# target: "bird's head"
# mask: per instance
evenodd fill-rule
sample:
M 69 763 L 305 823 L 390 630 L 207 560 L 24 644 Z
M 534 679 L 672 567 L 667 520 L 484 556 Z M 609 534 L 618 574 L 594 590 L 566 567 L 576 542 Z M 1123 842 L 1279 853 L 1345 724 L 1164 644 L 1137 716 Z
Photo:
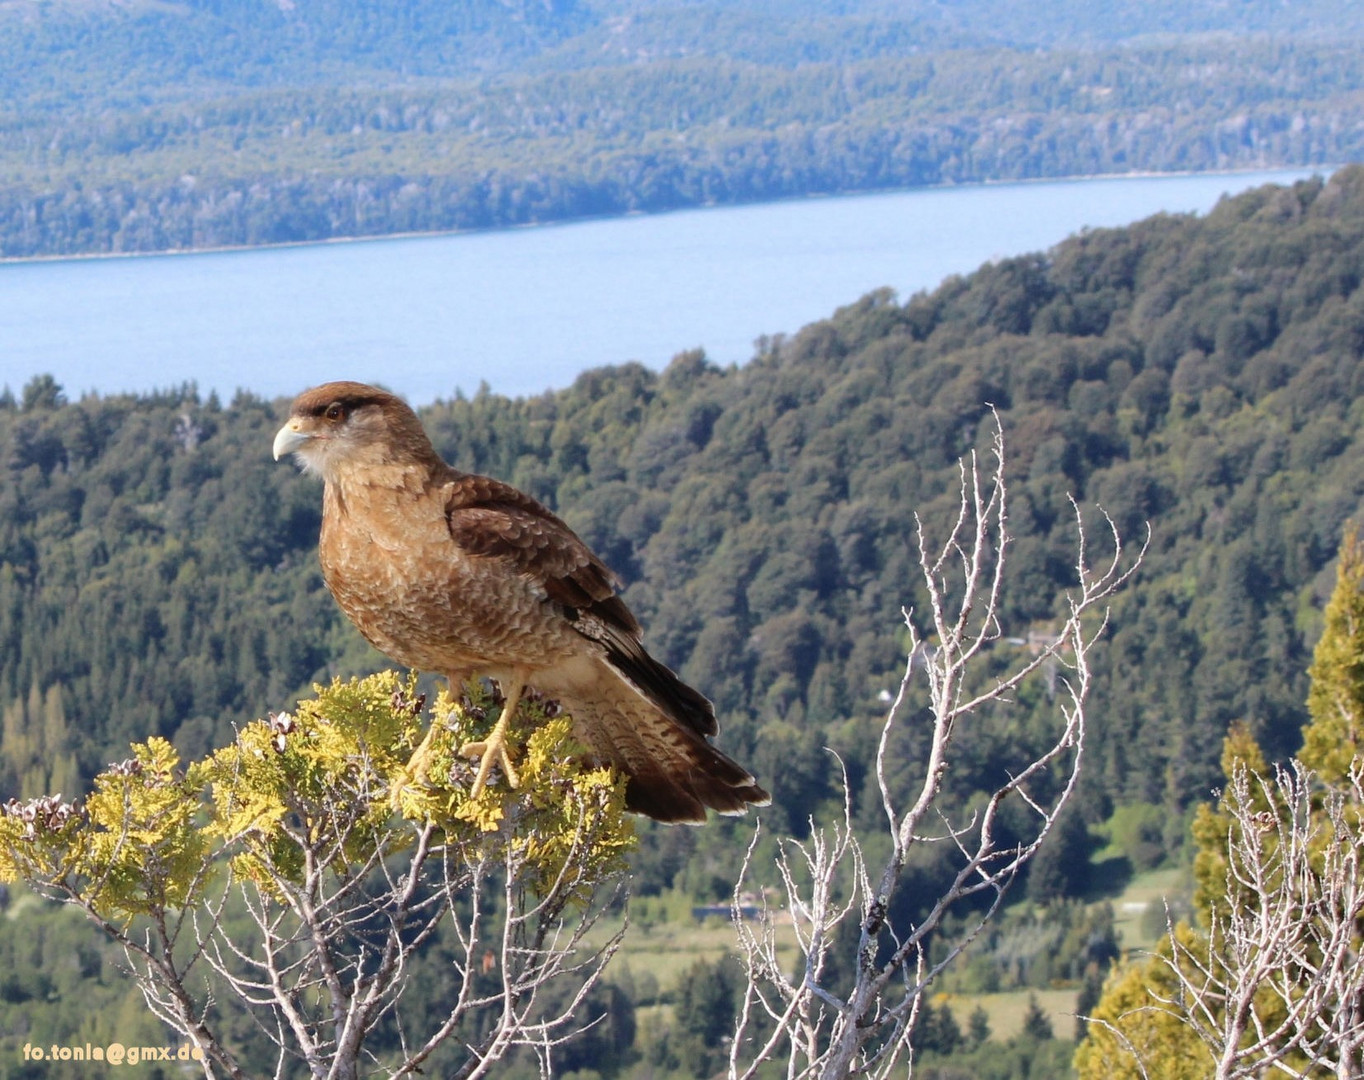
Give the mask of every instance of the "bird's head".
M 307 390 L 294 399 L 288 421 L 276 433 L 272 449 L 275 461 L 292 452 L 305 470 L 319 475 L 334 483 L 355 472 L 395 466 L 430 465 L 440 461 L 413 410 L 392 393 L 365 384 L 350 382 L 332 382 Z

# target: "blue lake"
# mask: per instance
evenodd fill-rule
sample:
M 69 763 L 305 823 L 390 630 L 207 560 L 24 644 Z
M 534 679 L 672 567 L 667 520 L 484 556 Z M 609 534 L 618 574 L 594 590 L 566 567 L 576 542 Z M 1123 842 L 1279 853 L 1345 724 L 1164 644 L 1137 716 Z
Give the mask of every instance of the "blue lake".
M 240 386 L 268 396 L 290 396 L 305 386 L 340 377 L 382 382 L 419 404 L 488 384 L 496 392 L 519 396 L 566 385 L 585 368 L 634 360 L 659 368 L 679 350 L 700 346 L 719 363 L 746 361 L 758 335 L 792 332 L 877 287 L 891 286 L 903 297 L 995 258 L 1048 248 L 1081 228 L 1122 225 L 1160 211 L 1207 211 L 1224 194 L 1269 182 L 1287 183 L 1311 173 L 1302 169 L 1240 174 L 1113 178 L 916 190 L 699 210 L 503 231 L 183 255 L 0 264 L 0 382 L 16 390 L 35 373 L 51 372 L 73 398 L 83 391 L 149 390 L 191 381 L 228 398 Z

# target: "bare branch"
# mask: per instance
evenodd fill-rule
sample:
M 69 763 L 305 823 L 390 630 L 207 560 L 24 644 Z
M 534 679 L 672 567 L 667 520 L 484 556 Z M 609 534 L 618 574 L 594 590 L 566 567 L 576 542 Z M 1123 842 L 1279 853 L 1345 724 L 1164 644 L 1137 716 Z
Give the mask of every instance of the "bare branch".
M 944 540 L 934 547 L 916 515 L 920 574 L 928 598 L 926 635 L 906 611 L 909 651 L 901 683 L 883 723 L 875 754 L 875 776 L 892 852 L 876 874 L 869 874 L 852 824 L 846 775 L 843 820 L 812 831 L 808 841 L 784 841 L 775 866 L 786 896 L 804 966 L 799 978 L 783 976 L 770 921 L 753 930 L 735 917 L 748 975 L 728 1070 L 734 1080 L 752 1078 L 764 1062 L 785 1056 L 788 1077 L 887 1076 L 904 1065 L 927 989 L 998 911 L 1010 885 L 1050 832 L 1075 787 L 1083 757 L 1086 724 L 1084 706 L 1090 685 L 1089 655 L 1105 630 L 1107 600 L 1130 580 L 1146 550 L 1129 559 L 1109 519 L 1113 556 L 1096 570 L 1090 566 L 1083 520 L 1076 505 L 1077 585 L 1068 597 L 1060 628 L 1039 648 L 980 690 L 975 672 L 1002 637 L 999 614 L 1009 544 L 1004 442 L 997 419 L 988 478 L 974 453 L 960 463 L 958 509 Z M 957 737 L 988 706 L 1002 701 L 1046 664 L 1066 669 L 1050 740 L 989 796 L 979 813 L 955 824 L 943 806 L 943 787 Z M 892 903 L 913 846 L 946 840 L 960 856 L 951 885 L 914 924 L 893 925 Z M 908 799 L 892 776 L 891 737 L 903 718 L 920 675 L 930 723 L 924 773 Z M 861 916 L 851 986 L 839 992 L 824 981 L 834 930 L 855 910 Z M 928 958 L 928 940 L 960 902 L 983 892 L 992 897 L 939 962 Z M 1007 799 L 1027 808 L 1035 821 L 1029 838 L 1006 846 L 997 838 L 996 820 Z M 761 1015 L 775 1029 L 756 1047 L 745 1040 Z M 754 873 L 751 846 L 739 887 Z M 929 820 L 942 823 L 941 836 L 926 835 Z M 798 860 L 804 875 L 792 873 L 792 860 Z
M 1191 1029 L 1213 1055 L 1217 1080 L 1265 1076 L 1272 1068 L 1288 1076 L 1306 1076 L 1324 1069 L 1342 1077 L 1360 1075 L 1364 1042 L 1364 965 L 1357 934 L 1364 915 L 1364 832 L 1359 809 L 1364 803 L 1360 764 L 1342 786 L 1316 791 L 1312 773 L 1297 761 L 1265 778 L 1238 764 L 1221 802 L 1229 818 L 1224 899 L 1213 910 L 1206 936 L 1191 941 L 1171 927 L 1169 956 L 1160 956 L 1176 987 L 1174 998 L 1154 1000 Z

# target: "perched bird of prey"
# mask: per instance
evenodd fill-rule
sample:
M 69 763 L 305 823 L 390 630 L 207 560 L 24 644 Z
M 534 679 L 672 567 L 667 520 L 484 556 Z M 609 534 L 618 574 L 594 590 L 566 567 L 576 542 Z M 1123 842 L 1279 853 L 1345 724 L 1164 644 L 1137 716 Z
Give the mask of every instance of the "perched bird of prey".
M 568 526 L 535 499 L 498 480 L 457 471 L 439 458 L 414 412 L 398 396 L 354 382 L 333 382 L 301 393 L 273 443 L 275 460 L 290 453 L 325 482 L 319 556 L 326 584 L 342 609 L 374 646 L 400 664 L 446 676 L 454 692 L 472 677 L 495 677 L 506 691 L 503 712 L 488 741 L 464 746 L 465 755 L 482 758 L 473 791 L 481 791 L 494 764 L 500 765 L 510 785 L 517 783 L 506 727 L 528 685 L 559 702 L 573 720 L 575 736 L 598 762 L 614 765 L 627 776 L 627 807 L 665 822 L 701 822 L 708 808 L 731 814 L 770 800 L 751 774 L 709 743 L 718 730 L 711 703 L 645 651 L 640 625 L 616 592 L 616 577 Z M 428 737 L 409 764 L 409 771 L 421 776 Z

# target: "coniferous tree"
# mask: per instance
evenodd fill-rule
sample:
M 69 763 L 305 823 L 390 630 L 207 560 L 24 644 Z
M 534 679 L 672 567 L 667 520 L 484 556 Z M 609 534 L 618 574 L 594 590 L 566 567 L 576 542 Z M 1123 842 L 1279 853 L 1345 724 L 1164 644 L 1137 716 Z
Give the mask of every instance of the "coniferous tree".
M 1324 629 L 1310 668 L 1311 687 L 1308 698 L 1309 722 L 1304 728 L 1300 760 L 1328 784 L 1343 781 L 1358 756 L 1364 733 L 1364 550 L 1355 527 L 1346 532 L 1340 551 L 1336 586 L 1326 609 Z
M 977 1005 L 968 1016 L 967 1045 L 969 1049 L 973 1049 L 985 1043 L 991 1036 L 988 1014 L 981 1006 Z
M 1042 1008 L 1035 994 L 1030 994 L 1027 1008 L 1024 1015 L 1022 1029 L 1023 1035 L 1039 1041 L 1051 1040 L 1055 1035 L 1050 1019 Z
M 1319 991 L 1334 970 L 1354 971 L 1355 921 L 1364 915 L 1358 878 L 1364 839 L 1360 834 L 1361 763 L 1355 749 L 1364 685 L 1364 619 L 1364 553 L 1352 528 L 1342 544 L 1336 581 L 1310 671 L 1309 720 L 1303 731 L 1303 757 L 1289 770 L 1272 770 L 1247 726 L 1235 725 L 1224 742 L 1223 770 L 1228 782 L 1216 805 L 1200 806 L 1193 825 L 1196 927 L 1178 923 L 1149 960 L 1114 974 L 1096 1008 L 1074 1062 L 1082 1080 L 1143 1075 L 1178 1078 L 1207 1075 L 1210 1063 L 1218 1078 L 1259 1075 L 1278 1061 L 1313 1064 L 1343 1075 L 1359 1075 L 1364 1034 L 1356 977 L 1344 975 L 1345 990 Z

